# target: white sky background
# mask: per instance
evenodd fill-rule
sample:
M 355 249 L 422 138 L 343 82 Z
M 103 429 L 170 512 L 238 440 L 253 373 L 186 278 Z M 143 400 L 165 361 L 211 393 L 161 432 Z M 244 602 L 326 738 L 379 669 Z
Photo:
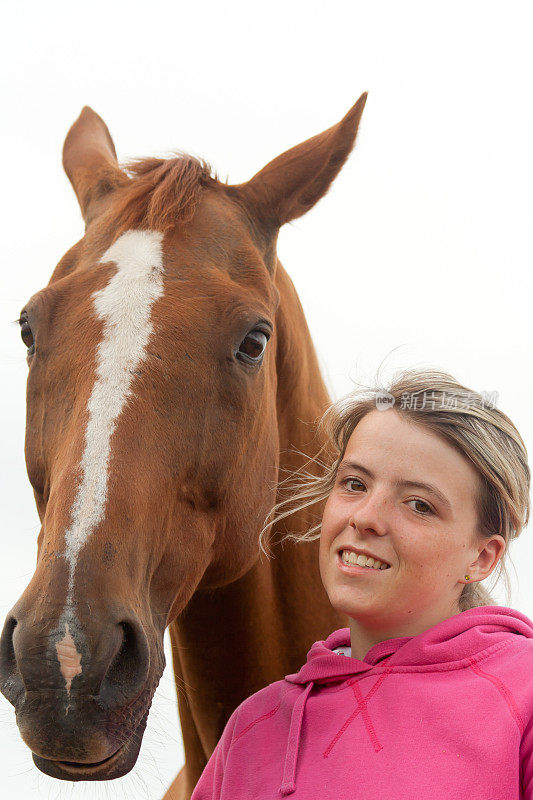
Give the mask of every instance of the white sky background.
M 327 197 L 309 213 L 281 231 L 278 251 L 298 290 L 332 395 L 347 393 L 355 381 L 371 382 L 380 364 L 384 378 L 402 367 L 428 365 L 446 369 L 472 389 L 498 391 L 500 407 L 509 414 L 533 452 L 532 278 L 533 130 L 531 7 L 527 2 L 304 2 L 136 2 L 2 3 L 0 45 L 3 259 L 0 325 L 2 368 L 2 556 L 0 562 L 0 615 L 2 620 L 30 580 L 36 555 L 37 518 L 23 460 L 26 354 L 13 321 L 30 295 L 44 286 L 61 255 L 82 235 L 83 226 L 75 197 L 61 167 L 61 147 L 67 131 L 84 104 L 90 104 L 108 123 L 120 159 L 162 153 L 178 148 L 206 157 L 224 180 L 245 181 L 275 155 L 337 122 L 365 89 L 370 92 L 355 150 Z M 129 776 L 108 784 L 68 784 L 47 779 L 33 767 L 29 752 L 19 739 L 11 706 L 0 698 L 0 788 L 2 796 L 22 798 L 159 798 L 182 764 L 174 685 L 167 667 L 156 698 L 137 767 Z M 527 530 L 513 548 L 517 575 L 511 604 L 533 618 L 533 585 L 529 576 L 533 543 Z

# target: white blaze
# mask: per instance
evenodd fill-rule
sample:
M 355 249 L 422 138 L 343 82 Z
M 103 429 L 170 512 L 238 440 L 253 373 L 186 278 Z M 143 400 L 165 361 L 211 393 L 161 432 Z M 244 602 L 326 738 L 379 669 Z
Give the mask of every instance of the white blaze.
M 67 695 L 70 695 L 71 684 L 74 677 L 82 673 L 81 660 L 81 656 L 78 652 L 73 638 L 69 630 L 68 622 L 65 627 L 65 633 L 64 637 L 61 641 L 56 643 L 56 650 L 61 672 L 66 684 Z
M 69 593 L 67 607 L 71 602 L 75 567 L 78 555 L 90 535 L 104 517 L 107 498 L 108 472 L 112 435 L 119 417 L 130 394 L 134 373 L 145 357 L 146 347 L 153 329 L 151 321 L 152 304 L 163 295 L 162 232 L 133 230 L 122 234 L 101 258 L 100 263 L 116 262 L 117 270 L 105 288 L 94 293 L 94 305 L 98 318 L 103 321 L 103 335 L 97 351 L 96 364 L 96 378 L 88 403 L 88 420 L 85 435 L 85 445 L 80 464 L 81 477 L 71 511 L 71 523 L 65 534 L 65 556 L 69 565 Z

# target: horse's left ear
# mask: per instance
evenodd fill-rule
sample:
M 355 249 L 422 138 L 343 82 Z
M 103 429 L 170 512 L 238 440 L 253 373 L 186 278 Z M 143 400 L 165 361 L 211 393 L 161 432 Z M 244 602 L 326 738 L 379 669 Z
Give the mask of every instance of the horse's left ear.
M 318 135 L 296 146 L 274 159 L 246 183 L 236 186 L 228 187 L 249 210 L 259 223 L 272 231 L 307 212 L 328 190 L 352 150 L 368 93 L 363 93 L 356 103 L 340 122 Z
M 127 177 L 118 165 L 114 144 L 107 127 L 99 115 L 86 105 L 68 133 L 63 148 L 63 166 L 77 196 L 84 220 L 88 223 L 94 214 L 97 202 L 111 190 L 125 181 Z

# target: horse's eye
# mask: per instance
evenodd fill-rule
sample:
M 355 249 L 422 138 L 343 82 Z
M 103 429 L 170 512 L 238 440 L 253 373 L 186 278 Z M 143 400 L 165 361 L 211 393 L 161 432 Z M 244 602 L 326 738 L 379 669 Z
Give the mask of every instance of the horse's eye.
M 30 325 L 26 316 L 22 315 L 19 321 L 22 340 L 28 349 L 29 354 L 33 353 L 35 348 L 34 343 L 34 339 L 32 331 Z
M 264 354 L 268 338 L 264 331 L 256 329 L 248 333 L 241 343 L 237 352 L 237 357 L 246 363 L 255 364 L 260 362 Z

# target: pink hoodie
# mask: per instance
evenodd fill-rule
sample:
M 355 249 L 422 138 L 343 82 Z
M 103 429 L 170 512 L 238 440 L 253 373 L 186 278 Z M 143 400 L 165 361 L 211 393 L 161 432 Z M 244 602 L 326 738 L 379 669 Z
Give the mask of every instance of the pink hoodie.
M 312 645 L 301 671 L 272 684 L 248 698 L 234 711 L 193 793 L 192 800 L 272 800 L 290 795 L 292 800 L 407 800 L 436 797 L 448 800 L 533 800 L 533 623 L 517 610 L 496 606 L 485 606 L 462 612 L 413 637 L 396 638 L 379 643 L 370 649 L 363 661 L 350 657 L 350 632 L 347 627 Z M 334 652 L 336 648 L 342 648 L 348 656 Z

